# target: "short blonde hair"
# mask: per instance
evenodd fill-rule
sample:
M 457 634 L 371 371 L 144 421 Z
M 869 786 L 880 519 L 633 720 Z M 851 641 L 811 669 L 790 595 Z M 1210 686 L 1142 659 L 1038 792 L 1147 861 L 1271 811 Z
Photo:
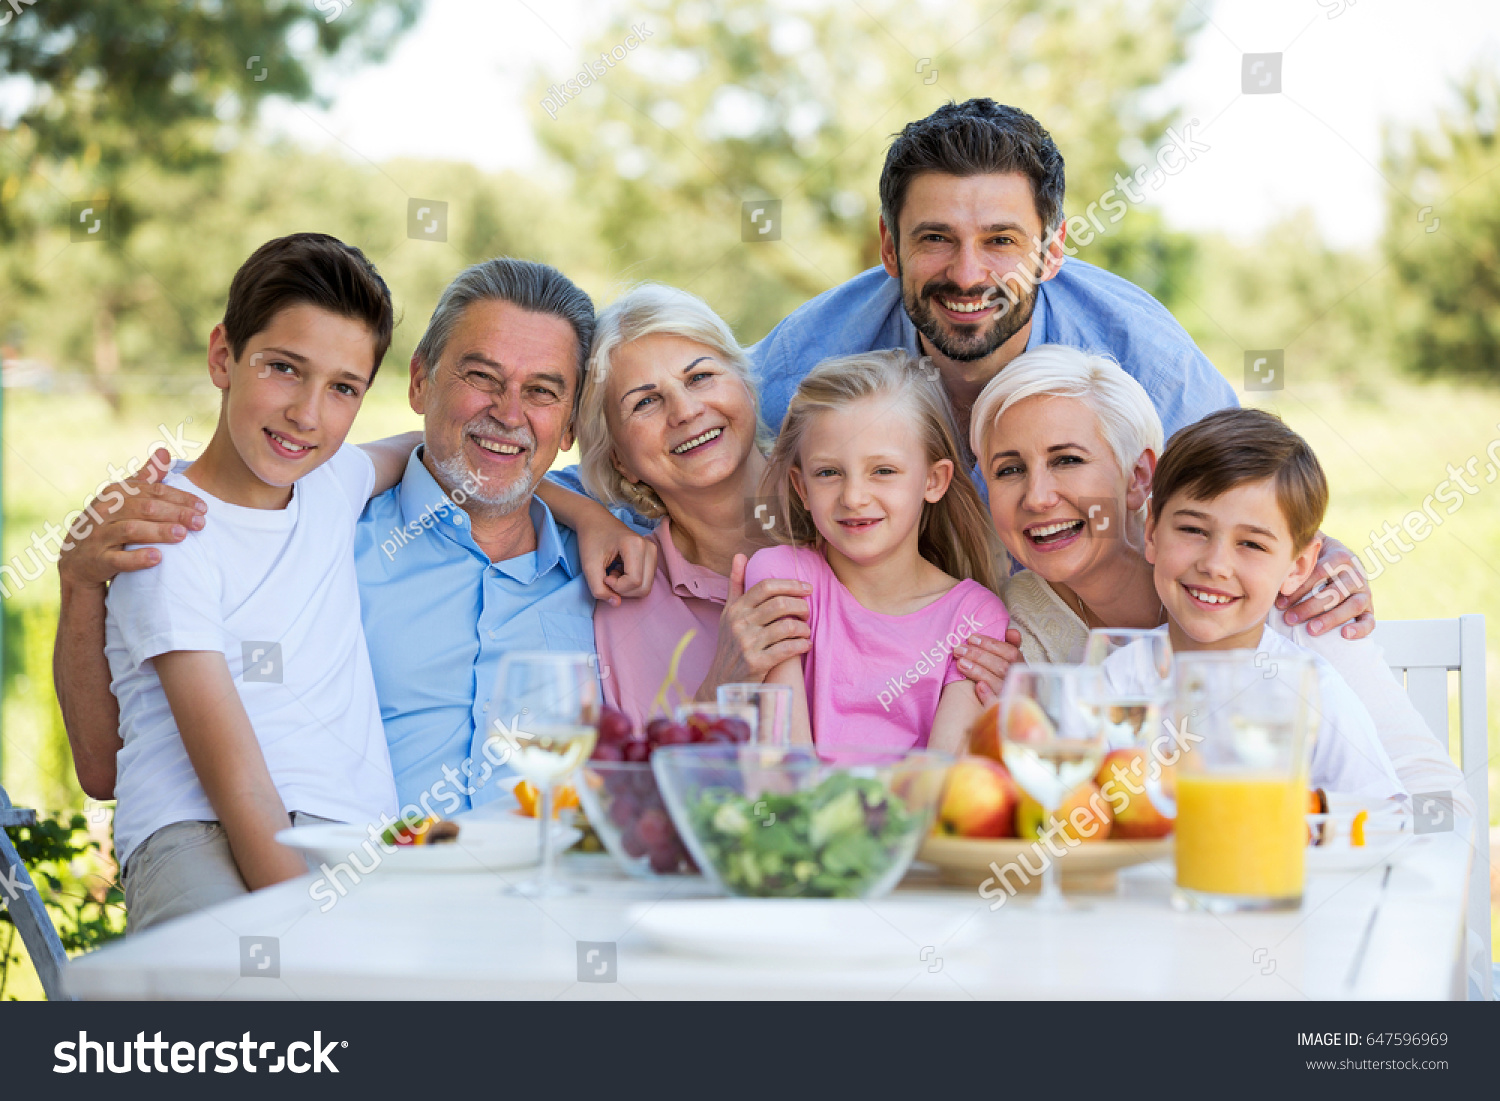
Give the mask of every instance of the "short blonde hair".
M 626 480 L 613 465 L 614 445 L 605 410 L 611 358 L 617 348 L 652 334 L 676 335 L 708 347 L 745 386 L 756 414 L 757 440 L 764 450 L 766 443 L 760 419 L 757 391 L 751 374 L 750 361 L 729 327 L 705 301 L 687 291 L 661 284 L 643 282 L 626 292 L 598 315 L 581 397 L 577 422 L 581 479 L 591 495 L 607 505 L 627 505 L 646 518 L 654 519 L 665 515 L 666 509 L 651 487 Z
M 1078 398 L 1096 414 L 1101 434 L 1126 479 L 1145 450 L 1161 455 L 1165 436 L 1159 414 L 1144 388 L 1110 356 L 1085 352 L 1071 346 L 1047 344 L 1025 352 L 1006 365 L 984 388 L 971 411 L 970 444 L 982 468 L 986 465 L 986 440 L 1000 417 L 1019 401 L 1038 396 Z
M 977 489 L 969 477 L 951 407 L 929 359 L 919 359 L 902 348 L 824 359 L 798 385 L 769 459 L 761 493 L 778 499 L 779 516 L 772 534 L 781 542 L 816 547 L 822 543 L 809 510 L 790 486 L 790 470 L 799 464 L 801 442 L 813 417 L 871 397 L 888 398 L 910 416 L 930 462 L 949 460 L 955 469 L 948 490 L 939 501 L 923 505 L 918 544 L 921 556 L 954 578 L 974 580 L 996 592 L 996 537 Z

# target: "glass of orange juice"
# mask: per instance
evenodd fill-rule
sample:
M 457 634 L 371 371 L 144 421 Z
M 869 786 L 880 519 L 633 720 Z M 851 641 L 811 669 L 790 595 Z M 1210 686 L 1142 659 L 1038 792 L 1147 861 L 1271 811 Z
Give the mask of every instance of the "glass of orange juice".
M 1175 771 L 1176 799 L 1176 886 L 1174 906 L 1219 911 L 1298 908 L 1303 893 L 1307 775 L 1317 704 L 1317 676 L 1310 659 L 1275 657 L 1248 651 L 1178 653 L 1173 712 L 1177 727 Z

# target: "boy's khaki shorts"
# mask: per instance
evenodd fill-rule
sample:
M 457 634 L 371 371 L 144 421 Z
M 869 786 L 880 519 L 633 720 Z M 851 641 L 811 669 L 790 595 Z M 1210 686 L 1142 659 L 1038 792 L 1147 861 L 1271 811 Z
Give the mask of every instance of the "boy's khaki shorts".
M 127 910 L 127 934 L 132 934 L 177 917 L 196 912 L 248 893 L 233 857 L 225 829 L 216 821 L 185 821 L 169 825 L 152 833 L 131 855 L 121 875 Z M 324 824 L 331 820 L 297 811 L 290 813 L 293 826 Z

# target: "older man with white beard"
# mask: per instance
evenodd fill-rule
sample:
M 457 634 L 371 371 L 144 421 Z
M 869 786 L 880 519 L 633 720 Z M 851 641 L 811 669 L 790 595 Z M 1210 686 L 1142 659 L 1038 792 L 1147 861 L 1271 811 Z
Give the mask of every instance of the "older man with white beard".
M 488 701 L 501 656 L 508 651 L 551 650 L 593 652 L 593 595 L 582 571 L 575 532 L 558 524 L 535 490 L 559 451 L 572 445 L 574 408 L 595 325 L 590 297 L 551 266 L 528 261 L 495 258 L 465 270 L 446 289 L 410 362 L 411 408 L 425 419 L 421 445 L 411 453 L 401 482 L 369 502 L 357 526 L 355 554 L 365 632 L 400 803 L 449 814 L 489 801 L 505 790 L 483 750 Z M 120 570 L 148 568 L 157 552 L 139 544 L 180 541 L 189 529 L 203 526 L 190 494 L 137 479 L 127 506 L 61 558 L 63 596 L 53 670 L 81 785 L 91 796 L 110 798 L 114 784 L 118 711 L 102 656 L 106 583 Z M 404 436 L 390 446 L 413 446 Z

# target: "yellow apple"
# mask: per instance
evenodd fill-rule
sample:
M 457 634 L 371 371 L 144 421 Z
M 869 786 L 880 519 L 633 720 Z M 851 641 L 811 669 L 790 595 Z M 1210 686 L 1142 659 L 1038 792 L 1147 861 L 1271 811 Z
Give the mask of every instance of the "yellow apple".
M 1122 839 L 1147 839 L 1164 837 L 1173 831 L 1173 821 L 1163 816 L 1151 802 L 1145 790 L 1146 764 L 1145 750 L 1141 747 L 1128 747 L 1112 751 L 1103 761 L 1095 779 L 1113 813 L 1112 836 Z
M 1099 841 L 1107 839 L 1111 833 L 1113 817 L 1110 805 L 1100 792 L 1100 788 L 1091 781 L 1087 781 L 1071 792 L 1053 816 L 1062 824 L 1056 835 L 1058 841 L 1070 836 L 1080 841 Z M 1023 791 L 1016 810 L 1016 833 L 1021 838 L 1034 839 L 1042 836 L 1048 825 L 1048 815 L 1040 804 Z M 1078 828 L 1074 822 L 1074 811 L 1081 808 L 1083 812 Z

